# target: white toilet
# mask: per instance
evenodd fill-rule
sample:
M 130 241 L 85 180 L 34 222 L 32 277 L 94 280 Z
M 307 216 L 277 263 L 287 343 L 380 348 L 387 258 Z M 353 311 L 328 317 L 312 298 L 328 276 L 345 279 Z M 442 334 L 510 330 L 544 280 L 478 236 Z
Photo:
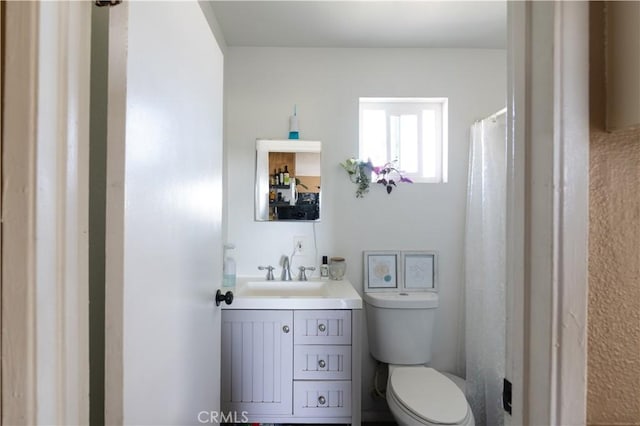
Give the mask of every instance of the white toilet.
M 431 347 L 436 308 L 438 307 L 438 294 L 434 292 L 370 292 L 365 294 L 366 312 L 370 351 L 375 359 L 390 364 L 386 392 L 386 399 L 391 411 L 399 425 L 451 425 L 474 426 L 474 417 L 460 385 L 453 382 L 462 380 L 423 365 L 431 360 Z

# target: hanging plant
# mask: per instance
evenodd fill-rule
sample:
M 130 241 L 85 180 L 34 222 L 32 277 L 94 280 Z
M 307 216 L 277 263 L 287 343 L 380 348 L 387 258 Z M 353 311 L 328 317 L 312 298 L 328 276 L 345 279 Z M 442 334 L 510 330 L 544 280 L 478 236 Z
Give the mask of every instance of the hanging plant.
M 404 176 L 395 165 L 396 162 L 390 162 L 378 167 L 373 165 L 370 160 L 364 161 L 354 158 L 350 158 L 339 164 L 347 171 L 351 181 L 357 185 L 356 194 L 356 198 L 363 198 L 365 194 L 369 192 L 370 185 L 372 181 L 385 187 L 388 194 L 392 192 L 393 188 L 397 186 L 397 182 L 412 183 L 412 180 Z M 372 178 L 372 174 L 376 175 Z

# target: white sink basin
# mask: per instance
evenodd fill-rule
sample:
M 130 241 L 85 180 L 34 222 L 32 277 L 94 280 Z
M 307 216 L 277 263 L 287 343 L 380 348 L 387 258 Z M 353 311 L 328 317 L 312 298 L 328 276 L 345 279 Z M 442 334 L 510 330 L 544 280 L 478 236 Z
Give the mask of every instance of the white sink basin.
M 244 286 L 239 286 L 235 295 L 237 297 L 325 297 L 328 295 L 328 281 L 247 281 Z
M 230 305 L 223 305 L 223 309 L 362 309 L 362 300 L 357 292 L 348 280 L 342 280 L 338 281 L 313 279 L 308 281 L 267 281 L 262 278 L 242 277 L 237 280 L 237 286 L 232 290 L 234 294 L 234 302 Z

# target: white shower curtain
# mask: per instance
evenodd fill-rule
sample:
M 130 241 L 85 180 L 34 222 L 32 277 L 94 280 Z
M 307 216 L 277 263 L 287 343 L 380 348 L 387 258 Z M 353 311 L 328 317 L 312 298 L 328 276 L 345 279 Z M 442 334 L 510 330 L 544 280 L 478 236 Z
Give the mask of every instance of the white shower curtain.
M 474 414 L 477 426 L 490 426 L 503 425 L 502 388 L 505 359 L 505 297 L 506 171 L 506 114 L 504 110 L 495 115 L 474 124 L 471 129 L 470 157 L 465 237 L 466 323 L 466 393 Z

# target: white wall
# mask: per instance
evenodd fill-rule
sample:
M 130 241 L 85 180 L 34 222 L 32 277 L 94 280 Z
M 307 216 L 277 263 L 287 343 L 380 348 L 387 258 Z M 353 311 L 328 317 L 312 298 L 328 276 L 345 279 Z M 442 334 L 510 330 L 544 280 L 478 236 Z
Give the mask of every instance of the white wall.
M 266 264 L 277 265 L 281 255 L 292 253 L 294 235 L 313 236 L 314 225 L 307 223 L 266 223 L 253 221 L 253 188 L 256 138 L 285 138 L 288 133 L 288 117 L 297 103 L 301 138 L 323 141 L 321 222 L 315 225 L 319 257 L 325 255 L 343 255 L 348 261 L 347 276 L 358 290 L 362 290 L 362 250 L 391 249 L 434 249 L 440 252 L 440 301 L 432 364 L 436 368 L 462 374 L 463 338 L 462 319 L 463 249 L 469 130 L 471 123 L 504 107 L 506 100 L 506 50 L 431 49 L 358 49 L 228 48 L 225 60 L 225 139 L 227 178 L 228 240 L 236 244 L 236 257 L 239 275 L 258 275 L 257 266 Z M 449 97 L 449 182 L 445 184 L 422 184 L 402 185 L 389 196 L 382 188 L 373 187 L 365 199 L 355 199 L 355 188 L 338 164 L 347 158 L 358 155 L 358 97 L 386 96 Z M 384 409 L 384 402 L 369 398 L 374 364 L 369 355 L 365 335 L 363 353 L 363 411 Z

